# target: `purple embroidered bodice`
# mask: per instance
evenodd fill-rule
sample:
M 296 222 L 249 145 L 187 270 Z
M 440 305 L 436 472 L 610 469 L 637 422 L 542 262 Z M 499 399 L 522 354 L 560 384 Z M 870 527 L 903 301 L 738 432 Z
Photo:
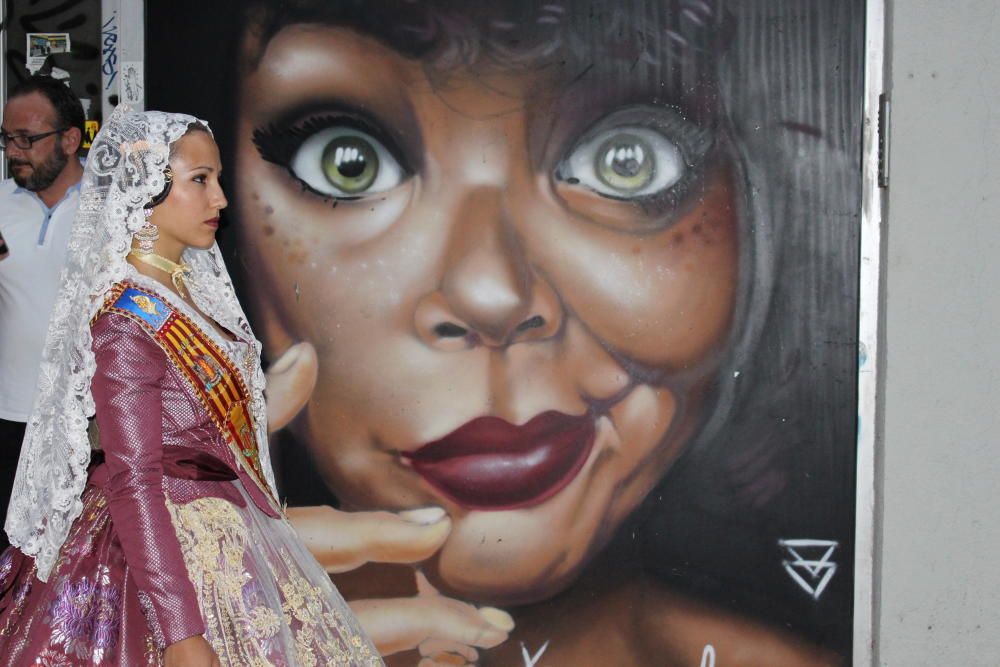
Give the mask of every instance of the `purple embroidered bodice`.
M 107 493 L 111 518 L 155 636 L 165 645 L 205 631 L 193 585 L 189 580 L 166 502 L 181 504 L 203 497 L 221 497 L 241 506 L 245 503 L 234 482 L 185 479 L 164 475 L 164 463 L 177 448 L 187 448 L 213 456 L 232 469 L 258 508 L 271 517 L 279 516 L 268 499 L 238 463 L 234 454 L 178 369 L 172 366 L 163 350 L 137 322 L 117 313 L 104 313 L 92 325 L 93 347 L 98 367 L 92 383 L 104 461 L 91 472 L 90 482 Z

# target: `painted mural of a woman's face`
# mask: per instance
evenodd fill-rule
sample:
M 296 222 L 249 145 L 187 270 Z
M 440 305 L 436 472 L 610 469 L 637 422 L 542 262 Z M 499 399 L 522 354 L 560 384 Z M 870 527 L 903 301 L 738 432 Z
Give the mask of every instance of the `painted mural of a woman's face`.
M 663 59 L 638 57 L 630 69 L 620 64 L 630 54 L 590 51 L 586 64 L 555 51 L 500 59 L 496 51 L 464 58 L 459 44 L 448 53 L 417 57 L 351 26 L 293 23 L 247 45 L 239 103 L 237 163 L 241 255 L 250 272 L 257 327 L 272 360 L 297 341 L 310 341 L 319 357 L 319 378 L 307 408 L 290 427 L 307 446 L 327 482 L 348 509 L 444 507 L 453 520 L 453 531 L 428 571 L 439 586 L 470 598 L 517 602 L 539 599 L 565 587 L 678 458 L 701 421 L 713 377 L 731 334 L 740 269 L 740 211 L 736 172 L 713 122 L 664 87 Z

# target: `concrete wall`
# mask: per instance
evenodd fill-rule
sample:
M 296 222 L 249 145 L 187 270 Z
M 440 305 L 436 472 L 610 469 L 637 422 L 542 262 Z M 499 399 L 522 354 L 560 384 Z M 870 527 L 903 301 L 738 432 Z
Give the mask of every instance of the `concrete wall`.
M 880 664 L 894 667 L 1000 665 L 1000 414 L 1000 4 L 995 0 L 896 0 L 891 12 L 892 118 L 892 167 L 888 214 L 883 522 L 881 562 Z

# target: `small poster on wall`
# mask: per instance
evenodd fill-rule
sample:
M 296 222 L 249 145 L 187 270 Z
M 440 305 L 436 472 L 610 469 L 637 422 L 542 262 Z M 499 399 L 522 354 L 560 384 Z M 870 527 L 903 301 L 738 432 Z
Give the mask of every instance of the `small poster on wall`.
M 96 120 L 85 120 L 85 130 L 82 144 L 82 148 L 89 149 L 99 130 L 99 122 Z
M 142 61 L 129 61 L 123 63 L 122 70 L 122 77 L 120 85 L 120 93 L 121 101 L 128 104 L 134 108 L 140 110 L 144 108 L 144 74 Z
M 51 55 L 61 53 L 69 53 L 71 49 L 71 41 L 68 33 L 27 33 L 26 38 L 27 42 L 26 49 L 27 54 L 26 65 L 29 71 L 34 75 L 44 64 L 46 59 Z

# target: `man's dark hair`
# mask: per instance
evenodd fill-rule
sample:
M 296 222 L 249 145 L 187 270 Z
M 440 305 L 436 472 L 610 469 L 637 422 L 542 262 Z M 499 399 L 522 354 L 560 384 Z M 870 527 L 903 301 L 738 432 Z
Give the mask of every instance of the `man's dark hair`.
M 57 128 L 76 128 L 80 130 L 81 140 L 84 135 L 85 116 L 82 105 L 79 99 L 67 85 L 49 76 L 35 75 L 15 85 L 9 92 L 7 101 L 34 93 L 39 93 L 49 100 L 55 110 Z
M 145 205 L 145 209 L 151 209 L 165 201 L 172 188 L 173 178 L 169 163 L 164 172 L 166 176 L 163 190 L 157 195 L 153 197 L 149 203 Z M 189 124 L 184 136 L 193 132 L 202 132 L 212 136 L 211 132 L 206 124 L 196 121 Z M 169 148 L 169 158 L 171 159 L 175 156 L 177 149 L 178 141 L 174 141 Z

